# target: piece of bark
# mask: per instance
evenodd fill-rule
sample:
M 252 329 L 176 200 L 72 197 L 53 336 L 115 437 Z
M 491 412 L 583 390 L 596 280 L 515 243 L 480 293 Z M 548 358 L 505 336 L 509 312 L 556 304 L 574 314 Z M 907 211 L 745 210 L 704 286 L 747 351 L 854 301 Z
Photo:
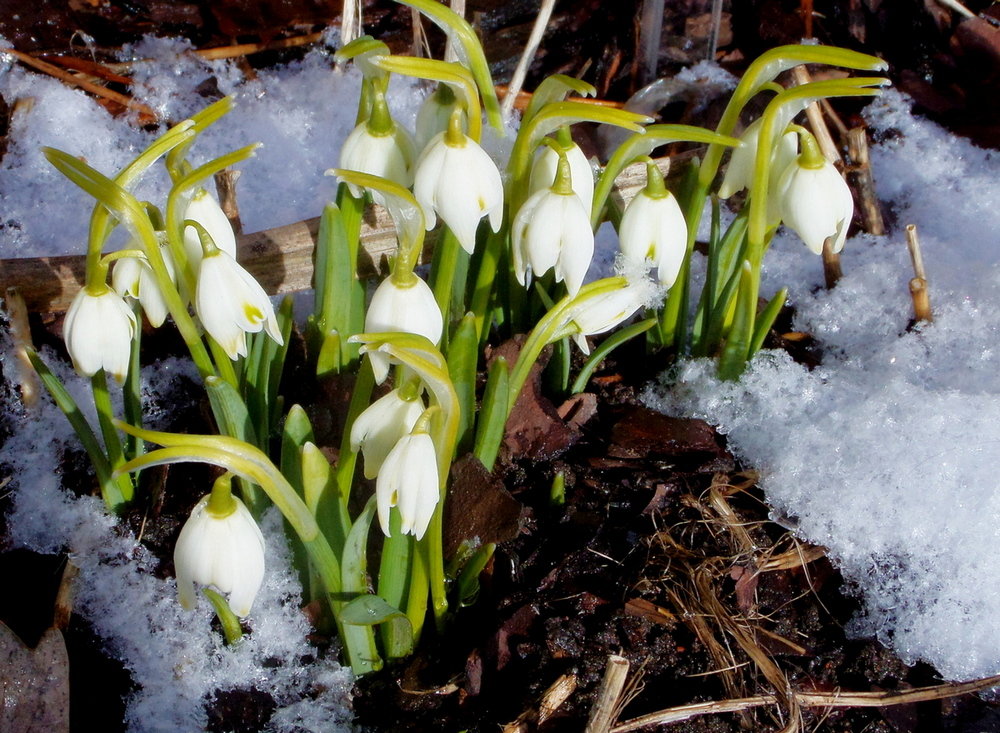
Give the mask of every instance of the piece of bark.
M 453 464 L 450 474 L 448 500 L 445 506 L 443 543 L 445 557 L 451 557 L 465 539 L 478 538 L 480 544 L 498 543 L 516 538 L 519 531 L 522 505 L 508 492 L 501 481 L 486 470 L 482 463 L 471 454 L 461 458 Z
M 269 295 L 281 295 L 308 289 L 312 286 L 313 269 L 312 260 L 315 240 L 320 221 L 318 217 L 276 228 L 237 236 L 237 259 L 257 280 Z M 0 284 L 4 288 L 18 286 L 30 311 L 42 313 L 65 311 L 84 282 L 85 257 L 81 255 L 0 260 Z M 396 250 L 396 238 L 391 218 L 382 207 L 372 206 L 367 211 L 362 225 L 359 270 L 362 277 L 384 274 L 387 258 Z M 421 262 L 428 260 L 434 238 L 428 235 Z
M 624 415 L 613 427 L 608 455 L 614 458 L 644 458 L 648 456 L 665 457 L 695 453 L 706 453 L 717 456 L 724 452 L 717 442 L 714 430 L 706 422 L 696 419 L 671 417 L 647 408 L 629 405 Z

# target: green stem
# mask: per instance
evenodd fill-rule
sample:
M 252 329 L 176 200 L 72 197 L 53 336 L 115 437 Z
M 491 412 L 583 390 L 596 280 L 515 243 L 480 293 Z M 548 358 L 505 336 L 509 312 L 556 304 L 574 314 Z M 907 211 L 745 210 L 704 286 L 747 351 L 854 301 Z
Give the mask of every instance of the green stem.
M 125 463 L 124 454 L 121 439 L 114 425 L 114 413 L 107 385 L 107 378 L 103 369 L 99 369 L 91 378 L 91 387 L 99 425 L 111 469 L 116 470 Z M 130 476 L 124 475 L 118 477 L 117 481 L 124 502 L 132 501 L 134 490 Z

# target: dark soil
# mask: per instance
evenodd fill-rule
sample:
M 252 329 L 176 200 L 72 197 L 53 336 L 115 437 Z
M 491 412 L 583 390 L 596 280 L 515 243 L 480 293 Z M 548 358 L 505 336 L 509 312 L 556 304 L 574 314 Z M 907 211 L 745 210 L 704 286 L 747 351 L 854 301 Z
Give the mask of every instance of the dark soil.
M 515 521 L 516 536 L 500 544 L 482 579 L 478 603 L 458 611 L 445 638 L 428 633 L 418 658 L 358 681 L 356 703 L 360 723 L 378 731 L 485 731 L 504 730 L 583 731 L 610 655 L 622 655 L 631 665 L 630 697 L 619 720 L 690 702 L 733 699 L 784 690 L 833 691 L 907 690 L 939 681 L 929 666 L 907 667 L 877 642 L 846 639 L 842 628 L 858 603 L 820 548 L 804 545 L 768 518 L 769 508 L 753 482 L 752 467 L 737 466 L 720 436 L 702 422 L 655 415 L 637 404 L 635 389 L 664 368 L 640 353 L 626 353 L 599 373 L 591 385 L 595 399 L 579 403 L 565 421 L 545 399 L 533 399 L 535 410 L 516 422 L 499 475 L 517 504 L 498 499 L 498 514 Z M 963 19 L 932 0 L 816 1 L 808 22 L 794 0 L 726 1 L 717 59 L 736 73 L 765 48 L 798 41 L 810 31 L 822 41 L 876 53 L 890 61 L 892 82 L 915 97 L 919 109 L 982 145 L 1000 145 L 996 87 L 1000 64 L 1000 40 L 990 16 L 997 8 L 986 0 L 965 3 L 982 18 Z M 22 52 L 109 60 L 146 33 L 186 36 L 199 49 L 241 42 L 264 42 L 319 30 L 334 18 L 330 3 L 311 0 L 186 2 L 99 0 L 41 4 L 10 0 L 0 15 L 0 37 Z M 558 2 L 547 40 L 525 85 L 528 90 L 550 72 L 578 75 L 596 85 L 602 97 L 623 101 L 644 83 L 636 58 L 639 2 L 602 3 Z M 915 733 L 1000 730 L 998 708 L 968 695 L 960 699 L 863 710 L 803 709 L 801 730 Z M 122 730 L 123 699 L 132 684 L 126 672 L 103 656 L 91 633 L 75 616 L 66 632 L 71 662 L 72 730 Z M 0 617 L 30 644 L 48 624 L 64 558 L 9 550 L 0 553 L 0 580 L 18 592 L 0 594 Z M 508 76 L 535 14 L 537 2 L 472 0 L 467 5 L 481 32 L 499 82 Z M 665 74 L 704 57 L 709 0 L 668 0 L 658 73 Z M 211 730 L 262 731 L 272 703 L 266 693 L 220 690 L 211 703 Z M 159 491 L 155 481 L 146 486 L 148 521 L 143 541 L 166 560 L 191 496 Z M 684 731 L 779 730 L 793 713 L 780 702 L 741 713 L 703 716 L 669 728 Z M 402 52 L 409 46 L 409 11 L 385 0 L 365 2 L 366 29 Z M 248 56 L 248 69 L 294 58 L 300 49 Z M 559 680 L 570 693 L 552 710 L 547 691 Z M 66 471 L 85 472 L 82 456 L 68 456 Z M 565 481 L 564 499 L 552 498 L 556 474 Z M 0 154 L 8 113 L 0 103 Z M 190 426 L 203 420 L 197 411 L 182 416 Z M 796 356 L 814 362 L 820 355 L 812 348 Z M 0 399 L 16 399 L 4 384 Z

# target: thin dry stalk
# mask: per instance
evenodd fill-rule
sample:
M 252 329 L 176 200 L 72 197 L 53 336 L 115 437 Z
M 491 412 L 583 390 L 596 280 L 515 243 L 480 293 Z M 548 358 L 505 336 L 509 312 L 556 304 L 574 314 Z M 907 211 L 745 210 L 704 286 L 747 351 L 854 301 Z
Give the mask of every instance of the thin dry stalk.
M 835 287 L 843 275 L 839 253 L 833 251 L 832 247 L 833 237 L 828 237 L 824 242 L 822 253 L 822 260 L 824 272 L 825 285 L 827 289 L 831 289 Z
M 449 5 L 451 10 L 464 19 L 466 15 L 466 4 L 465 0 L 449 0 Z M 458 54 L 454 46 L 453 40 L 449 37 L 444 56 L 444 61 L 454 62 L 459 60 Z
M 197 50 L 193 52 L 201 58 L 207 60 L 220 60 L 240 57 L 268 51 L 272 51 L 309 45 L 321 41 L 323 37 L 323 31 L 308 34 L 273 40 L 265 43 L 261 42 L 238 44 Z
M 806 109 L 806 114 L 812 131 L 817 140 L 824 155 L 831 163 L 840 163 L 841 159 L 837 146 L 833 139 L 818 103 L 812 102 Z M 811 77 L 805 67 L 800 65 L 792 70 L 794 81 L 800 86 L 812 81 Z
M 128 96 L 81 78 L 54 65 L 38 59 L 12 48 L 0 48 L 0 54 L 9 54 L 24 64 L 60 80 L 72 86 L 78 87 L 97 96 L 118 104 L 129 110 L 133 110 L 138 113 L 140 122 L 144 124 L 157 121 L 158 117 L 154 111 L 146 105 L 136 101 Z
M 858 196 L 862 225 L 866 232 L 876 235 L 885 235 L 885 225 L 876 195 L 868 148 L 867 133 L 865 127 L 856 127 L 847 132 L 847 139 L 849 164 L 847 168 L 849 179 Z
M 243 229 L 236 192 L 236 185 L 241 174 L 238 170 L 226 169 L 215 174 L 214 178 L 221 208 L 237 235 L 243 234 Z
M 363 5 L 362 0 L 343 0 L 341 16 L 341 44 L 346 45 L 361 35 L 362 30 Z
M 530 709 L 525 711 L 514 721 L 504 726 L 501 733 L 527 733 L 550 718 L 575 691 L 577 687 L 577 676 L 570 674 L 560 676 L 545 692 L 539 704 L 538 710 Z
M 603 679 L 589 717 L 585 733 L 608 733 L 614 721 L 619 708 L 619 703 L 627 678 L 630 665 L 626 658 L 616 655 L 610 655 L 607 662 Z
M 718 49 L 718 44 L 721 26 L 723 4 L 723 0 L 712 0 L 711 19 L 711 23 L 708 47 L 706 58 L 709 62 L 714 62 Z
M 886 692 L 836 692 L 828 693 L 806 692 L 793 692 L 798 704 L 802 708 L 886 707 L 896 705 L 936 700 L 978 692 L 1000 685 L 1000 675 L 963 683 L 952 683 L 912 689 L 900 693 Z M 625 733 L 656 725 L 663 725 L 686 720 L 703 715 L 746 711 L 754 708 L 776 704 L 777 698 L 773 695 L 760 695 L 751 697 L 678 706 L 632 719 L 612 728 L 610 733 Z
M 512 79 L 502 103 L 502 113 L 505 118 L 509 116 L 515 101 L 523 85 L 527 71 L 541 42 L 543 36 L 550 19 L 556 0 L 542 0 L 538 14 L 526 45 L 513 74 Z
M 909 282 L 909 287 L 914 310 L 914 316 L 917 321 L 932 322 L 933 318 L 929 295 L 928 283 L 924 267 L 917 229 L 916 225 L 910 224 L 905 227 L 908 247 L 915 275 Z
M 647 85 L 656 78 L 664 20 L 664 0 L 643 0 L 639 24 L 638 55 L 639 76 L 638 81 L 641 86 Z
M 5 300 L 5 309 L 7 313 L 17 372 L 17 379 L 23 405 L 29 410 L 37 406 L 40 390 L 40 381 L 27 356 L 26 349 L 33 346 L 28 316 L 29 312 L 24 300 L 16 287 L 7 288 Z

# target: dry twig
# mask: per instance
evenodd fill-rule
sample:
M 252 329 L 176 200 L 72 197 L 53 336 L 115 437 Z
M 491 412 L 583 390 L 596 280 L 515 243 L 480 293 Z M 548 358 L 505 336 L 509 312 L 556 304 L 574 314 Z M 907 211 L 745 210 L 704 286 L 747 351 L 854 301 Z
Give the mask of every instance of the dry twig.
M 618 655 L 609 655 L 603 678 L 595 701 L 591 711 L 585 733 L 606 733 L 610 730 L 619 709 L 619 703 L 626 681 L 630 665 L 627 659 Z
M 929 296 L 928 284 L 922 258 L 917 229 L 916 225 L 910 224 L 905 227 L 908 247 L 915 275 L 909 282 L 909 287 L 913 303 L 915 319 L 918 321 L 933 322 L 933 316 Z
M 1000 685 L 1000 675 L 970 682 L 945 684 L 912 689 L 897 693 L 891 692 L 792 692 L 801 708 L 821 708 L 882 707 L 942 699 L 978 692 Z M 686 720 L 703 715 L 746 711 L 754 708 L 777 704 L 778 698 L 774 695 L 760 695 L 744 698 L 698 703 L 673 707 L 626 721 L 611 729 L 611 733 L 625 733 L 655 725 L 663 725 Z

